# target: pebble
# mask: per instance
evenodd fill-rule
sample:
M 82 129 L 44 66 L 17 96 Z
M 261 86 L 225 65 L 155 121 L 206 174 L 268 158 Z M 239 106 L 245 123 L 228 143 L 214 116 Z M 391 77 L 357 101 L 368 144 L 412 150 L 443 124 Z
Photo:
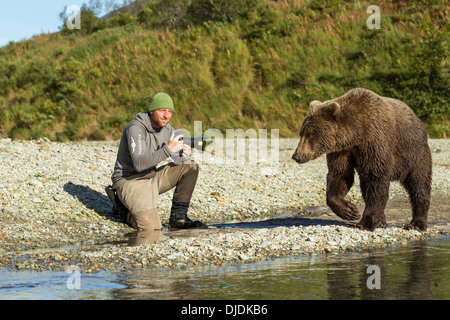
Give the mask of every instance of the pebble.
M 404 244 L 414 240 L 440 236 L 444 231 L 432 227 L 425 233 L 395 227 L 381 228 L 368 232 L 341 225 L 284 226 L 273 228 L 233 228 L 211 229 L 181 236 L 166 231 L 159 241 L 130 246 L 130 235 L 134 230 L 120 222 L 120 218 L 112 215 L 112 206 L 104 191 L 110 180 L 119 142 L 56 143 L 44 138 L 33 141 L 0 140 L 0 268 L 43 270 L 65 270 L 72 264 L 78 265 L 83 271 L 116 270 L 131 268 L 178 268 L 251 262 L 288 256 L 322 254 L 328 254 Z M 200 220 L 210 225 L 246 221 L 257 221 L 294 213 L 306 216 L 312 213 L 310 208 L 325 206 L 326 161 L 325 156 L 300 166 L 290 159 L 298 139 L 280 139 L 279 164 L 271 165 L 264 161 L 253 163 L 225 163 L 213 158 L 213 151 L 202 155 L 197 151 L 193 151 L 193 159 L 198 162 L 202 160 L 200 172 L 189 213 L 191 219 Z M 433 196 L 448 197 L 450 140 L 430 140 L 433 158 Z M 173 190 L 159 196 L 159 210 L 163 225 L 168 223 Z M 407 199 L 406 193 L 399 184 L 393 183 L 390 190 L 390 199 Z M 348 197 L 351 201 L 362 202 L 357 179 Z

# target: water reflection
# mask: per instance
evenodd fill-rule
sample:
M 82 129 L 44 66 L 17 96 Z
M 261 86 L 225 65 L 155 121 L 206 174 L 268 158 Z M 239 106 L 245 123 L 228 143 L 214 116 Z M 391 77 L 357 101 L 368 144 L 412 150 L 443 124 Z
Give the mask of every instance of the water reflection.
M 136 246 L 144 244 L 148 244 L 167 239 L 168 238 L 165 234 L 165 230 L 151 230 L 147 231 L 135 231 L 124 236 L 127 238 L 126 244 L 129 246 Z
M 428 245 L 426 241 L 423 241 L 410 248 L 399 248 L 389 251 L 380 249 L 374 250 L 355 261 L 346 261 L 342 258 L 335 259 L 327 263 L 329 270 L 327 274 L 328 295 L 328 299 L 433 299 L 431 268 L 429 257 Z M 367 268 L 372 265 L 380 267 L 380 289 L 369 289 L 366 282 L 372 273 L 367 273 Z
M 176 277 L 170 276 L 168 272 L 139 272 L 133 276 L 128 275 L 120 282 L 126 286 L 126 289 L 115 290 L 114 295 L 115 299 L 128 300 L 135 299 L 156 300 L 193 300 L 198 299 L 195 288 L 196 287 L 195 278 L 190 275 L 185 275 L 177 274 Z
M 359 253 L 330 254 L 319 256 L 278 259 L 255 264 L 223 267 L 200 267 L 181 270 L 138 270 L 115 273 L 105 272 L 90 274 L 81 274 L 81 290 L 69 290 L 66 285 L 68 274 L 61 272 L 21 272 L 0 270 L 0 299 L 166 299 L 170 300 L 189 299 L 193 300 L 212 299 L 264 299 L 269 300 L 330 299 L 450 299 L 450 237 L 438 240 L 421 241 L 390 249 L 376 249 Z M 367 268 L 372 265 L 378 266 L 380 271 L 380 289 L 368 289 L 367 284 L 368 277 Z M 134 241 L 139 242 L 140 235 L 136 234 Z
M 421 241 L 410 245 L 392 249 L 377 249 L 362 253 L 351 253 L 313 257 L 281 259 L 257 264 L 228 267 L 162 271 L 136 271 L 124 274 L 120 281 L 127 288 L 114 291 L 114 297 L 120 299 L 267 299 L 271 300 L 302 299 L 450 299 L 448 266 L 450 261 L 450 240 L 432 241 L 434 242 Z M 380 267 L 380 289 L 368 289 L 367 284 L 368 274 L 367 269 L 371 264 Z

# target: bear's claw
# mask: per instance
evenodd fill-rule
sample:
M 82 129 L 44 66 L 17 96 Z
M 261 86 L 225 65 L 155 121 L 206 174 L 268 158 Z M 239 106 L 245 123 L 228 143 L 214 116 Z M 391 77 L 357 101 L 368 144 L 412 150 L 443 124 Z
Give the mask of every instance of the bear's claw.
M 356 220 L 360 218 L 360 215 L 357 208 L 353 203 L 346 201 L 345 205 L 339 213 L 340 214 L 336 213 L 338 216 L 345 220 Z

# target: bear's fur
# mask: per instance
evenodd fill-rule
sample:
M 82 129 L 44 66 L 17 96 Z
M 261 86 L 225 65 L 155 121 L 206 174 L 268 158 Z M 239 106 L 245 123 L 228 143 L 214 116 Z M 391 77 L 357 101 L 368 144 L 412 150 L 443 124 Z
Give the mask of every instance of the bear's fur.
M 351 90 L 341 97 L 324 102 L 312 101 L 300 130 L 300 141 L 292 158 L 299 163 L 304 163 L 326 153 L 328 166 L 326 199 L 328 205 L 336 215 L 347 220 L 355 220 L 360 216 L 355 205 L 344 199 L 353 184 L 355 168 L 359 175 L 361 192 L 366 206 L 361 219 L 357 225 L 364 229 L 373 231 L 377 227 L 386 223 L 384 211 L 389 195 L 389 181 L 400 181 L 409 195 L 412 208 L 412 220 L 407 227 L 422 230 L 427 229 L 427 217 L 430 201 L 432 170 L 432 162 L 425 126 L 406 104 L 398 100 L 380 96 L 367 89 L 358 88 Z

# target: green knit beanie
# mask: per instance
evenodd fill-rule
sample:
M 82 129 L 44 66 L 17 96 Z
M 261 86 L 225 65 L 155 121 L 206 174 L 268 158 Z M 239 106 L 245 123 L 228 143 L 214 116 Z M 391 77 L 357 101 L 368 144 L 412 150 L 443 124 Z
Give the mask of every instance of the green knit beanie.
M 161 92 L 153 96 L 149 105 L 148 110 L 150 112 L 159 109 L 170 109 L 174 112 L 174 106 L 173 102 L 171 98 L 168 94 Z

